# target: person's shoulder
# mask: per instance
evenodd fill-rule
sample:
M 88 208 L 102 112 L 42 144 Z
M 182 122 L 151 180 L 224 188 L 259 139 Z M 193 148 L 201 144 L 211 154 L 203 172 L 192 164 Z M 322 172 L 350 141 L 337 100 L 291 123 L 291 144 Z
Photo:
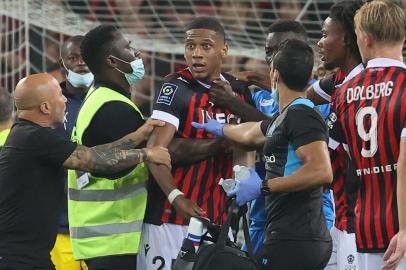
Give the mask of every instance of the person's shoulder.
M 177 87 L 191 88 L 192 86 L 196 84 L 196 82 L 188 69 L 184 69 L 170 74 L 164 77 L 162 85 L 169 85 L 167 84 L 173 85 Z
M 294 118 L 294 120 L 305 118 L 309 116 L 315 117 L 320 119 L 323 120 L 321 113 L 315 108 L 317 107 L 306 105 L 308 104 L 295 104 L 290 106 L 286 109 L 289 116 Z

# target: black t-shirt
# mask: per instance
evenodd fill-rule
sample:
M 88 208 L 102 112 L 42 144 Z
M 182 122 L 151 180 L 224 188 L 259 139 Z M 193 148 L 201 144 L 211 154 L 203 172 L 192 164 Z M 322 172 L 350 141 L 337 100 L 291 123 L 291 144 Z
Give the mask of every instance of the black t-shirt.
M 109 143 L 119 139 L 130 133 L 135 131 L 142 126 L 145 122 L 141 115 L 130 105 L 121 101 L 112 101 L 105 104 L 97 111 L 83 135 L 82 144 L 89 147 Z M 130 98 L 130 94 L 116 85 L 104 82 L 95 84 L 96 88 L 101 86 L 109 88 L 129 98 Z M 133 169 L 129 169 L 117 174 L 104 176 L 112 179 L 121 177 L 131 171 Z
M 64 188 L 62 164 L 76 148 L 76 144 L 65 140 L 54 132 L 51 128 L 45 128 L 26 120 L 17 119 L 0 153 L 0 270 L 5 265 L 12 269 L 20 269 L 43 268 L 52 266 L 49 253 L 53 247 L 56 236 L 61 203 L 64 198 Z
M 327 128 L 321 115 L 314 109 L 306 105 L 299 103 L 311 103 L 308 100 L 300 99 L 288 106 L 277 118 L 269 120 L 263 121 L 261 125 L 261 129 L 266 138 L 263 151 L 265 158 L 266 179 L 271 179 L 277 177 L 287 176 L 298 170 L 303 164 L 295 152 L 300 147 L 316 141 L 328 141 L 328 135 Z M 296 240 L 306 240 L 331 241 L 329 233 L 326 228 L 322 202 L 322 187 L 312 189 L 295 192 L 273 192 L 268 196 L 265 197 L 267 216 L 266 237 L 266 241 L 275 239 Z

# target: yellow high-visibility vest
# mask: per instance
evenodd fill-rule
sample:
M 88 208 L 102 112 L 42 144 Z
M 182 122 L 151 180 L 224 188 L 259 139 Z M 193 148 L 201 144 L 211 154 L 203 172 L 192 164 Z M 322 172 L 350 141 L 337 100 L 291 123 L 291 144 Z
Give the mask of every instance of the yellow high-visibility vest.
M 91 174 L 87 174 L 88 184 L 84 185 L 78 184 L 78 172 L 69 169 L 68 176 L 68 212 L 71 242 L 75 259 L 86 259 L 104 256 L 124 254 L 138 254 L 142 225 L 145 213 L 147 198 L 146 184 L 148 177 L 148 171 L 145 163 L 140 163 L 131 172 L 120 178 L 112 180 L 96 177 Z M 123 95 L 111 89 L 104 87 L 90 89 L 78 114 L 76 123 L 72 135 L 72 140 L 82 145 L 82 136 L 96 113 L 105 103 L 113 101 L 120 101 L 128 104 L 143 116 L 136 105 L 129 99 Z M 105 123 L 108 129 L 109 123 Z

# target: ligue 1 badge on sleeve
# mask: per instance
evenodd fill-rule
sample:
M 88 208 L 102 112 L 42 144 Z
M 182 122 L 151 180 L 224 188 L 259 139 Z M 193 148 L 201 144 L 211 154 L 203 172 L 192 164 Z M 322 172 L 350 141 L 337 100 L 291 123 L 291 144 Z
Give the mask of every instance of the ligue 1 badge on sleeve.
M 165 83 L 163 84 L 156 103 L 166 104 L 167 105 L 171 105 L 171 103 L 178 87 L 179 86 L 169 83 Z

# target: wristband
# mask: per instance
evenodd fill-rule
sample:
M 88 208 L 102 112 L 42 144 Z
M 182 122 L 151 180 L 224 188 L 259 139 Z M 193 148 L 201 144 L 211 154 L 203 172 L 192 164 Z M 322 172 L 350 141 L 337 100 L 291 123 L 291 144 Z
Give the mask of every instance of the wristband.
M 168 196 L 168 199 L 170 203 L 171 205 L 175 199 L 180 195 L 184 195 L 185 194 L 178 189 L 175 189 L 171 191 Z

